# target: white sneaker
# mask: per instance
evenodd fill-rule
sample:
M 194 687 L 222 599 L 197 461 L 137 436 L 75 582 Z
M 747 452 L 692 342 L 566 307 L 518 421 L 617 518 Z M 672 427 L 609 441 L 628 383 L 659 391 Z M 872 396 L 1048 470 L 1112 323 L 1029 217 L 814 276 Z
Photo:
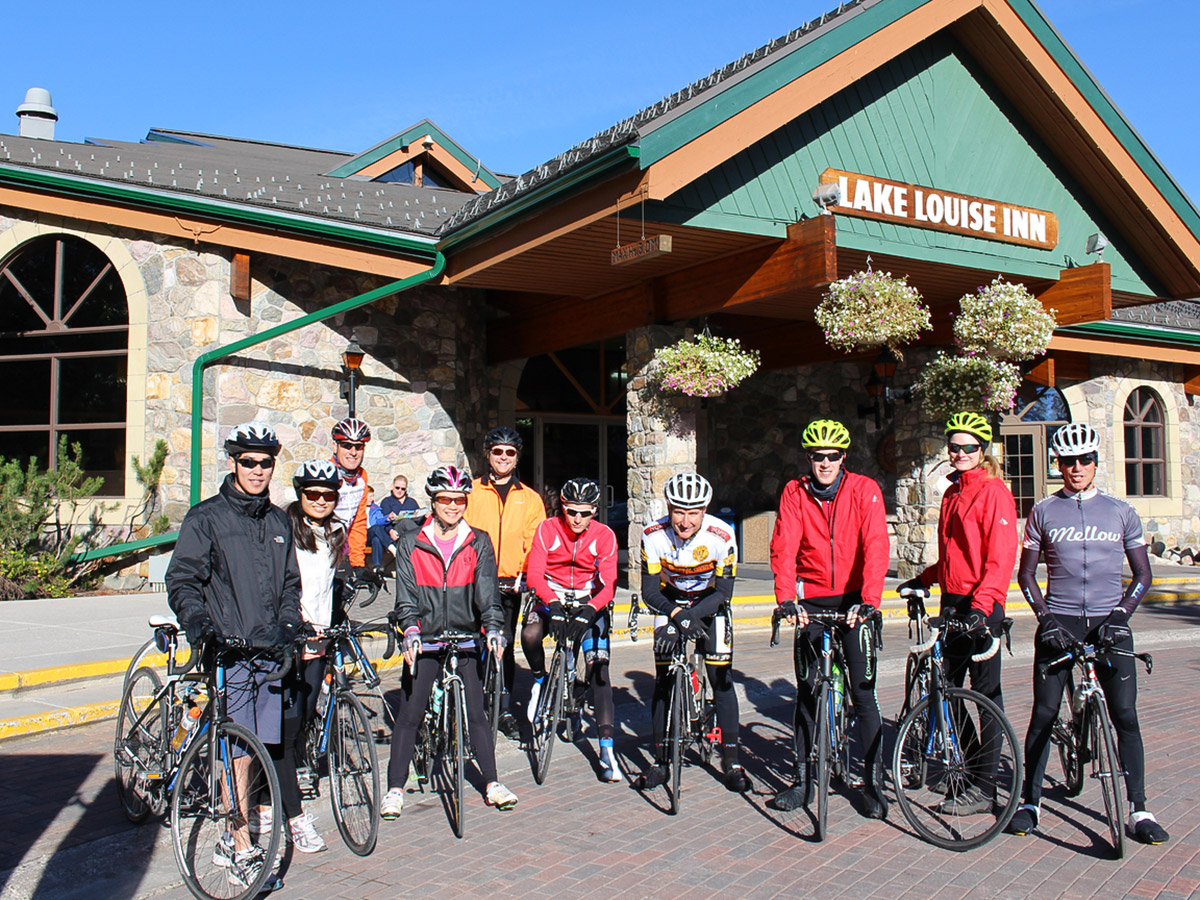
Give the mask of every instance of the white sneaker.
M 535 680 L 531 690 L 529 701 L 527 707 L 527 719 L 530 724 L 534 723 L 536 718 L 538 703 L 542 688 L 542 680 Z
M 605 746 L 600 748 L 599 758 L 601 767 L 601 780 L 611 783 L 621 782 L 622 774 L 615 756 L 614 748 Z
M 390 788 L 382 799 L 380 810 L 380 814 L 383 819 L 389 820 L 393 820 L 397 818 L 401 815 L 404 802 L 404 790 L 401 788 Z
M 269 834 L 273 826 L 273 814 L 272 807 L 268 806 L 259 806 L 249 811 L 247 826 L 250 833 L 258 835 Z
M 511 809 L 517 805 L 518 799 L 515 794 L 500 782 L 493 782 L 487 786 L 486 795 L 486 801 L 488 805 L 494 806 L 498 809 L 503 810 Z
M 293 845 L 298 852 L 305 853 L 317 853 L 327 849 L 327 844 L 315 829 L 313 816 L 309 814 L 304 814 L 289 820 L 289 831 Z

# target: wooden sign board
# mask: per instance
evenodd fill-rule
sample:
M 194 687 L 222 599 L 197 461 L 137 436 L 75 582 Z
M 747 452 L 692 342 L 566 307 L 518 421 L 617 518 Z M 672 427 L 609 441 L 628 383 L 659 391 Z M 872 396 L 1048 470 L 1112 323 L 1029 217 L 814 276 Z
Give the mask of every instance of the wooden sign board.
M 829 209 L 834 213 L 861 217 L 1051 250 L 1058 244 L 1058 223 L 1054 213 L 999 201 L 959 194 L 830 168 L 821 173 L 820 185 L 837 184 L 841 189 L 841 202 Z
M 655 235 L 630 244 L 622 245 L 611 251 L 611 265 L 616 266 L 653 258 L 671 252 L 672 246 L 672 235 Z

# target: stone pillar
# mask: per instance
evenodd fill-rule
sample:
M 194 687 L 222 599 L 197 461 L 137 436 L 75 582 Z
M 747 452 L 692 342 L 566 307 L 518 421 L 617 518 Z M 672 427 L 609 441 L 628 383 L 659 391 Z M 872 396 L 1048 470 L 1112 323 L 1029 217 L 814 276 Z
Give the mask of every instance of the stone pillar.
M 938 482 L 950 471 L 945 452 L 941 423 L 935 422 L 924 415 L 918 397 L 910 404 L 896 403 L 894 420 L 897 464 L 896 495 L 897 522 L 893 552 L 898 561 L 898 575 L 906 580 L 937 560 L 937 527 L 941 498 Z M 912 385 L 925 363 L 934 355 L 930 351 L 910 349 L 896 371 L 895 381 L 898 386 Z
M 672 344 L 684 336 L 685 330 L 677 327 L 649 326 L 627 331 L 627 357 L 629 377 L 627 394 L 629 557 L 630 588 L 637 590 L 640 566 L 640 532 L 647 523 L 666 514 L 663 487 L 670 477 L 679 472 L 696 471 L 698 454 L 697 425 L 700 403 L 696 398 L 666 397 L 647 384 L 647 369 L 656 349 Z

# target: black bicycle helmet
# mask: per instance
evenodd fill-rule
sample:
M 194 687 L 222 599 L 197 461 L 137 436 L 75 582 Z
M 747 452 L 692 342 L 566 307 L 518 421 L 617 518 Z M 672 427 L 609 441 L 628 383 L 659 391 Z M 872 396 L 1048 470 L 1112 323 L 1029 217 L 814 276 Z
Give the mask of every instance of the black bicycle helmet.
M 600 498 L 600 489 L 597 483 L 589 478 L 578 477 L 565 482 L 560 491 L 560 500 L 565 504 L 580 504 L 597 506 Z
M 472 489 L 472 480 L 469 471 L 455 466 L 441 466 L 432 471 L 426 482 L 426 492 L 431 498 L 441 493 L 453 492 L 470 493 Z
M 348 417 L 335 424 L 331 431 L 332 439 L 336 442 L 369 442 L 371 438 L 371 433 L 367 424 L 360 419 Z
M 518 452 L 522 450 L 523 440 L 520 435 L 515 429 L 508 426 L 499 426 L 488 432 L 484 440 L 484 449 L 488 450 L 497 445 L 509 445 L 514 447 Z
M 301 463 L 293 477 L 293 485 L 298 494 L 305 487 L 325 487 L 340 491 L 341 480 L 334 462 L 323 459 L 311 459 Z
M 226 438 L 224 445 L 225 451 L 229 456 L 234 457 L 246 452 L 260 452 L 276 456 L 282 447 L 272 426 L 264 422 L 256 420 L 237 425 Z

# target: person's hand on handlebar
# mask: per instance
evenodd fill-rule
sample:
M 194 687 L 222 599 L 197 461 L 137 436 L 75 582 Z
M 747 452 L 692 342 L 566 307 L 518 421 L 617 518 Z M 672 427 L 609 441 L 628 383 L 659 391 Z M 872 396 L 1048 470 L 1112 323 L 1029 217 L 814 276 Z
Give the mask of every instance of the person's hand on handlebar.
M 657 627 L 654 631 L 654 653 L 659 656 L 669 656 L 674 650 L 679 640 L 679 632 L 675 625 L 667 624 Z
M 861 623 L 869 620 L 876 613 L 876 608 L 870 604 L 866 603 L 861 603 L 851 606 L 846 613 L 846 623 L 848 627 L 852 629 Z
M 488 652 L 496 656 L 501 656 L 505 651 L 507 644 L 507 639 L 500 631 L 492 630 L 486 633 L 485 641 Z
M 207 641 L 211 640 L 216 634 L 216 629 L 210 617 L 203 613 L 192 618 L 185 626 L 185 632 L 190 646 L 194 648 Z
M 687 608 L 678 606 L 670 612 L 669 617 L 680 633 L 688 637 L 698 637 L 704 633 L 703 623 Z
M 420 652 L 421 645 L 420 630 L 415 626 L 408 629 L 404 632 L 404 657 L 410 669 L 415 670 L 416 659 Z
M 971 609 L 963 619 L 966 626 L 967 632 L 975 632 L 983 630 L 986 624 L 986 618 L 983 612 L 978 609 Z
M 791 622 L 796 623 L 799 628 L 805 628 L 809 623 L 809 618 L 806 610 L 793 600 L 787 600 L 779 605 L 779 612 Z

